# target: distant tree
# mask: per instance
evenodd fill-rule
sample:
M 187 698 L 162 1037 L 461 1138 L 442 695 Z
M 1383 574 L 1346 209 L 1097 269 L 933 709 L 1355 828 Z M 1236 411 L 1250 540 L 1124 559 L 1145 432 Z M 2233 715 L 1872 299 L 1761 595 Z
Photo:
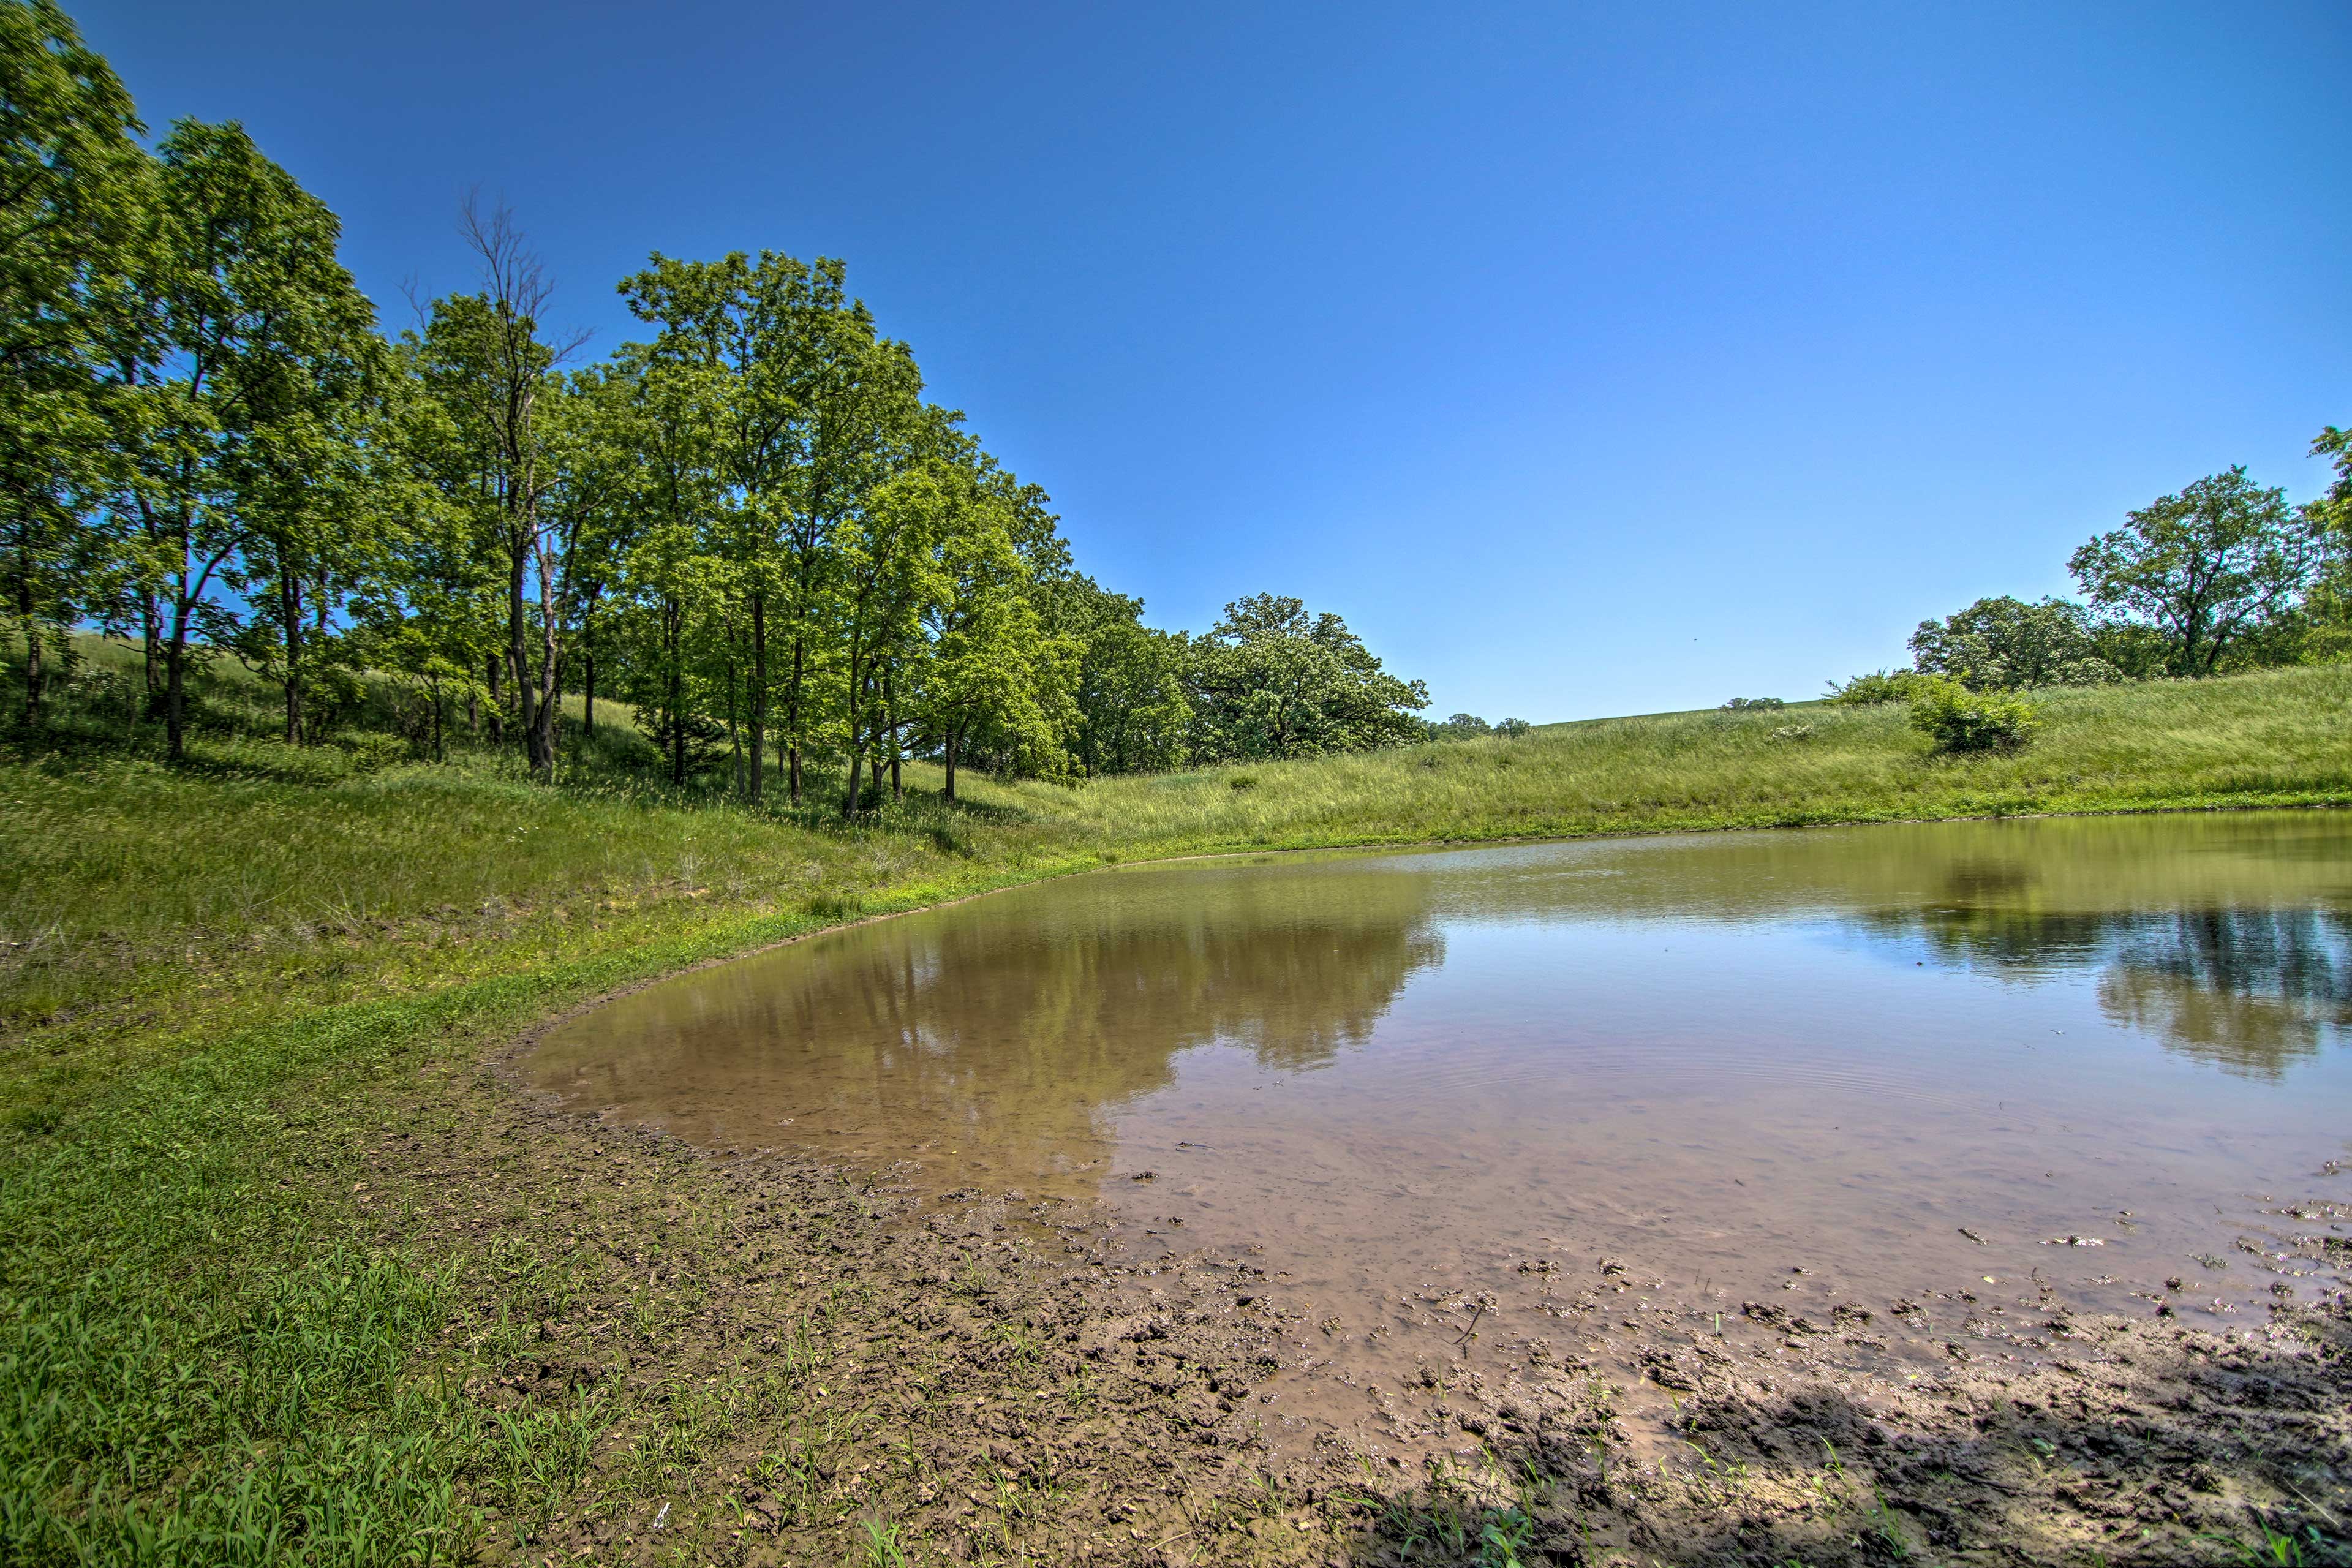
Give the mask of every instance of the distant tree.
M 2118 679 L 2121 672 L 2097 651 L 2096 626 L 2084 606 L 2053 597 L 2032 604 L 2007 595 L 1981 599 L 1946 619 L 1923 621 L 1909 641 L 1919 672 L 1949 676 L 1973 689 L 2018 689 L 2051 686 L 2095 684 Z
M 1191 644 L 1186 679 L 1193 706 L 1194 756 L 1202 761 L 1292 757 L 1370 749 L 1419 740 L 1427 732 L 1414 712 L 1429 703 L 1425 684 L 1391 676 L 1336 614 L 1310 616 L 1299 599 L 1261 594 L 1231 603 L 1214 629 Z
M 1443 721 L 1433 722 L 1429 727 L 1432 739 L 1458 740 L 1483 737 L 1492 732 L 1492 727 L 1481 717 L 1466 712 L 1457 712 Z
M 1744 698 L 1736 697 L 1720 705 L 1724 711 L 1777 710 L 1785 707 L 1785 700 L 1775 697 Z
M 1534 727 L 1529 721 L 1518 718 L 1507 717 L 1496 723 L 1494 731 L 1507 739 L 1517 740 L 1528 735 Z
M 2275 618 L 2293 611 L 2321 564 L 2320 540 L 2313 518 L 2288 506 L 2283 489 L 2256 487 L 2241 466 L 2206 478 L 2126 516 L 2126 526 L 2095 537 L 2074 552 L 2068 567 L 2092 605 L 2153 629 L 2163 640 L 2165 673 L 2200 678 L 2214 673 L 2225 657 Z

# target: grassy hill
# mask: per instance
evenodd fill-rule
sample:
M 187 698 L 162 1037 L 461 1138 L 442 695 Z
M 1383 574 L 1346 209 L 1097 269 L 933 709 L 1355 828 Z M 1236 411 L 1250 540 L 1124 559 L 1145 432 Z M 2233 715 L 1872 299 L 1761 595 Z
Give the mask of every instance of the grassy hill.
M 2050 693 L 2039 742 L 2018 754 L 1938 757 L 1893 708 L 1677 714 L 1549 726 L 1520 740 L 1432 743 L 1381 753 L 1057 786 L 969 779 L 965 802 L 945 803 L 919 765 L 908 800 L 848 829 L 820 807 L 756 814 L 591 763 L 545 789 L 488 754 L 414 764 L 383 743 L 293 750 L 266 740 L 267 692 L 248 693 L 254 721 L 207 731 L 179 771 L 121 746 L 91 718 L 0 761 L 0 1560 L 270 1560 L 269 1520 L 332 1515 L 350 1538 L 334 1561 L 398 1561 L 425 1518 L 467 1540 L 467 1506 L 507 1508 L 555 1486 L 468 1414 L 464 1389 L 501 1342 L 446 1325 L 518 1320 L 572 1258 L 549 1222 L 517 1216 L 499 1258 L 405 1254 L 364 1242 L 367 1155 L 405 1127 L 458 1128 L 499 1103 L 480 1064 L 499 1044 L 559 1007 L 641 978 L 844 920 L 1123 859 L 1266 847 L 1677 830 L 2030 812 L 2352 804 L 2352 666 Z M 651 1443 L 675 1412 L 617 1408 Z M 426 1477 L 413 1495 L 365 1477 Z

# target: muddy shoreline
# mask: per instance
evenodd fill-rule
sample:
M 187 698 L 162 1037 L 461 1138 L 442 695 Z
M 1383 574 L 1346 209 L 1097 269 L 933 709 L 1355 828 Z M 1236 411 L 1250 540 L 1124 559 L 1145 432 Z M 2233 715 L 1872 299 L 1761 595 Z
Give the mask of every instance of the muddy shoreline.
M 409 1245 L 562 1217 L 589 1275 L 506 1374 L 476 1394 L 493 1411 L 551 1405 L 596 1388 L 792 1386 L 679 1476 L 658 1531 L 644 1508 L 580 1509 L 484 1560 L 660 1562 L 690 1538 L 709 1561 L 772 1564 L 854 1560 L 880 1531 L 911 1562 L 1701 1563 L 2231 1562 L 2276 1531 L 2313 1563 L 2343 1563 L 2352 1500 L 2352 1304 L 2273 1297 L 2225 1317 L 2042 1315 L 1963 1297 L 1814 1314 L 1759 1301 L 1701 1318 L 1629 1260 L 1599 1259 L 1533 1281 L 1559 1299 L 1563 1331 L 1549 1348 L 1514 1342 L 1437 1302 L 1415 1373 L 1375 1391 L 1380 1420 L 1333 1421 L 1330 1386 L 1364 1393 L 1332 1336 L 1274 1279 L 1279 1259 L 1175 1248 L 1085 1205 L 1007 1193 L 927 1194 L 901 1178 L 772 1154 L 730 1158 L 558 1106 L 484 1074 L 470 1096 L 487 1115 L 451 1125 L 441 1148 L 393 1150 L 383 1200 L 419 1164 L 478 1163 L 487 1180 L 382 1239 Z M 2352 1210 L 2319 1197 L 2292 1205 L 2317 1253 L 2345 1246 Z M 619 1321 L 664 1310 L 667 1325 L 616 1355 Z M 1888 1352 L 1888 1331 L 1940 1344 L 1941 1365 Z M 712 1238 L 691 1262 L 675 1254 L 681 1226 Z

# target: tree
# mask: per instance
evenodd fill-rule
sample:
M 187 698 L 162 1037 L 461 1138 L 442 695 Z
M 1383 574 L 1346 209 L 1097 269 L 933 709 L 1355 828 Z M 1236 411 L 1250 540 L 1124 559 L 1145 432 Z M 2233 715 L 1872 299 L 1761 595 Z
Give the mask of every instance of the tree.
M 113 358 L 110 342 L 149 197 L 147 157 L 131 139 L 141 129 L 128 94 L 101 58 L 83 46 L 71 21 L 49 0 L 0 0 L 0 578 L 26 650 L 25 722 L 37 720 L 43 697 L 43 635 L 102 607 L 94 541 L 80 519 L 107 484 L 110 456 L 106 376 Z
M 459 229 L 480 266 L 480 290 L 434 301 L 415 357 L 425 387 L 444 403 L 459 444 L 449 463 L 452 499 L 472 512 L 478 535 L 495 550 L 505 574 L 507 623 L 502 672 L 513 681 L 516 718 L 527 761 L 539 778 L 552 778 L 563 637 L 570 617 L 569 548 L 582 519 L 578 512 L 551 512 L 544 503 L 555 475 L 549 458 L 550 410 L 563 390 L 554 373 L 584 342 L 584 334 L 550 340 L 542 331 L 553 288 L 507 207 L 484 208 L 470 197 L 461 210 Z
M 859 809 L 859 767 L 868 757 L 879 763 L 879 748 L 886 738 L 897 745 L 900 724 L 891 677 L 921 637 L 925 623 L 952 594 L 953 584 L 938 553 L 959 502 L 957 479 L 948 465 L 930 461 L 886 481 L 834 528 L 834 546 L 838 560 L 832 618 L 843 661 L 844 728 L 849 773 L 841 815 L 853 819 Z
M 1492 732 L 1492 727 L 1482 717 L 1466 712 L 1458 712 L 1443 721 L 1432 722 L 1429 727 L 1431 738 L 1442 740 L 1459 740 L 1483 737 Z
M 119 352 L 127 468 L 121 481 L 124 509 L 138 525 L 124 540 L 128 576 L 163 648 L 167 750 L 175 762 L 184 754 L 187 670 L 194 640 L 227 643 L 243 617 L 212 595 L 247 551 L 249 580 L 284 570 L 307 579 L 320 536 L 336 526 L 320 501 L 345 489 L 366 424 L 378 347 L 371 308 L 335 258 L 340 226 L 331 211 L 257 149 L 241 127 L 182 121 L 161 145 L 152 227 L 137 287 L 145 313 Z
M 1070 573 L 1055 578 L 1040 596 L 1050 622 L 1077 646 L 1076 666 L 1073 672 L 1074 752 L 1087 776 L 1181 767 L 1186 762 L 1192 708 L 1181 682 L 1189 648 L 1179 637 L 1142 626 L 1143 601 L 1102 589 L 1088 577 Z
M 1972 689 L 2018 689 L 2051 686 L 2097 684 L 2120 679 L 2120 672 L 2097 652 L 2095 624 L 2082 606 L 2053 596 L 2032 604 L 2007 595 L 1983 598 L 1944 620 L 1923 620 L 1909 641 L 1918 672 L 1950 676 Z
M 1428 705 L 1426 686 L 1391 676 L 1339 616 L 1328 612 L 1310 617 L 1301 600 L 1261 594 L 1231 603 L 1215 628 L 1192 644 L 1186 678 L 1194 710 L 1194 755 L 1207 761 L 1281 758 L 1370 749 L 1419 740 L 1425 731 L 1412 712 Z
M 948 470 L 954 490 L 938 551 L 947 586 L 927 616 L 929 641 L 919 676 L 921 737 L 942 756 L 945 797 L 956 799 L 958 765 L 971 751 L 979 750 L 1005 770 L 1034 776 L 1062 776 L 1072 762 L 1066 742 L 1077 718 L 1071 695 L 1079 651 L 1076 639 L 1048 633 L 1035 601 L 1038 552 L 1057 566 L 1062 553 L 1039 495 L 986 464 Z
M 2177 676 L 2210 676 L 2233 648 L 2295 605 L 2319 565 L 2318 539 L 2311 519 L 2288 507 L 2283 489 L 2256 487 L 2241 466 L 2206 478 L 2126 516 L 2126 526 L 2095 537 L 2074 552 L 2068 567 L 2092 605 L 2151 628 L 2164 639 L 2166 672 Z
M 2312 653 L 2326 657 L 2341 657 L 2352 649 L 2352 428 L 2326 427 L 2313 442 L 2310 455 L 2332 459 L 2336 474 L 2327 492 L 2302 508 L 2305 520 L 2319 541 L 2323 560 L 2306 605 L 2313 623 Z

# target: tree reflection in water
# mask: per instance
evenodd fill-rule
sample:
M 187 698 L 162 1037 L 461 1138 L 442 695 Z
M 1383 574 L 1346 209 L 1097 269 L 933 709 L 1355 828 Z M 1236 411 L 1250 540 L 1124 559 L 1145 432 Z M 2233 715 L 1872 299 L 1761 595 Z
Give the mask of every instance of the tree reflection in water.
M 1938 962 L 2019 980 L 2034 980 L 2059 971 L 2100 966 L 2099 1004 L 2108 1019 L 2155 1037 L 2167 1048 L 2242 1075 L 2278 1079 L 2288 1065 L 2352 1034 L 2352 916 L 2334 910 L 2211 907 L 2160 911 L 2050 910 L 1972 901 L 1988 890 L 1982 877 L 1972 875 L 1947 901 L 1914 912 L 1869 911 L 1863 921 L 1884 933 L 1920 935 Z M 2024 884 L 2010 881 L 2000 891 L 2013 897 Z
M 1248 1049 L 1264 1067 L 1292 1071 L 1325 1064 L 1348 1045 L 1364 1043 L 1413 973 L 1443 963 L 1445 944 L 1430 921 L 1426 883 L 1415 877 L 1338 874 L 1293 858 L 1236 876 L 1233 866 L 1097 876 L 957 907 L 929 917 L 878 922 L 653 987 L 579 1018 L 552 1035 L 531 1066 L 538 1084 L 635 1115 L 652 1113 L 698 1142 L 775 1143 L 780 1124 L 852 1145 L 877 1140 L 898 1149 L 955 1148 L 960 1166 L 1027 1175 L 1087 1167 L 1106 1157 L 1107 1112 L 1174 1081 L 1177 1054 L 1213 1042 Z

